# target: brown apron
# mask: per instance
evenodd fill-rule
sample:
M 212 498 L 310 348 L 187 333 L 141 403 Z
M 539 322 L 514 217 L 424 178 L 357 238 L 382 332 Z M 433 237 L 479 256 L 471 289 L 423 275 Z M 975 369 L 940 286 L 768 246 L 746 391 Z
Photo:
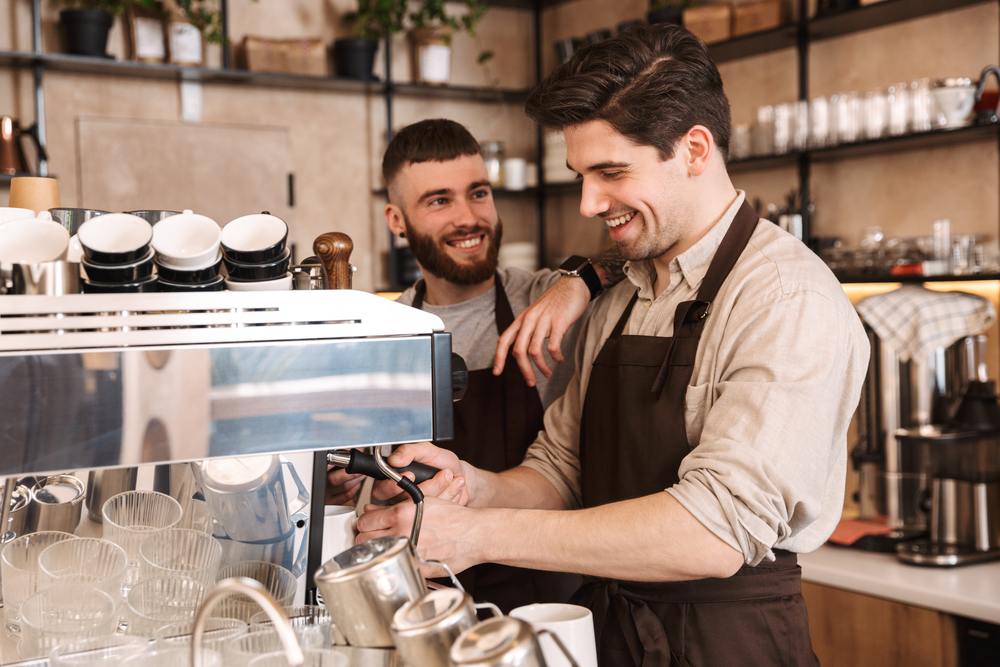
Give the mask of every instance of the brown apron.
M 470 371 L 468 375 L 468 387 L 463 398 L 454 405 L 454 439 L 434 443 L 455 453 L 461 458 L 478 468 L 500 473 L 521 464 L 528 448 L 543 427 L 543 406 L 536 388 L 528 386 L 520 372 L 512 353 L 508 352 L 506 364 L 501 376 L 493 375 L 492 368 Z M 531 570 L 484 562 L 460 574 L 459 579 L 476 602 L 493 602 L 506 613 L 515 607 L 540 602 L 566 602 L 583 580 L 577 575 Z M 495 319 L 499 335 L 514 322 L 514 316 L 499 275 L 496 275 Z M 417 284 L 412 307 L 422 308 L 426 284 L 422 281 Z
M 584 403 L 580 439 L 583 503 L 591 507 L 661 492 L 679 481 L 679 464 L 690 451 L 685 427 L 684 403 L 702 330 L 715 296 L 738 259 L 758 223 L 758 215 L 744 202 L 716 253 L 694 301 L 683 302 L 676 308 L 673 337 L 621 335 L 639 295 L 634 295 L 595 361 Z M 805 605 L 801 595 L 800 571 L 793 553 L 776 551 L 776 562 L 743 567 L 731 578 L 659 583 L 631 582 L 588 578 L 573 600 L 593 610 L 600 665 L 605 667 L 687 665 L 731 667 L 741 665 L 818 665 L 810 643 Z

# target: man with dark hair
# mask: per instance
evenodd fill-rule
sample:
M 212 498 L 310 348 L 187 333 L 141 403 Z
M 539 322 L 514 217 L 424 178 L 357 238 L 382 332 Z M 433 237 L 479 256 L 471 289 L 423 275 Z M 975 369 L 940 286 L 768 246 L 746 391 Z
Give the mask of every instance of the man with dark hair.
M 581 214 L 603 218 L 627 263 L 626 279 L 602 295 L 579 337 L 574 379 L 545 415 L 545 427 L 519 467 L 501 474 L 487 473 L 426 444 L 403 445 L 388 460 L 397 467 L 416 459 L 465 477 L 468 505 L 427 498 L 420 552 L 459 570 L 485 560 L 541 569 L 562 569 L 588 575 L 575 600 L 593 609 L 601 665 L 815 665 L 795 554 L 819 548 L 841 517 L 846 465 L 846 434 L 867 368 L 868 344 L 858 317 L 829 269 L 799 241 L 756 215 L 730 181 L 724 160 L 730 116 L 720 77 L 700 40 L 682 28 L 662 24 L 634 29 L 584 49 L 548 77 L 530 96 L 526 109 L 533 120 L 565 130 L 569 165 L 582 179 Z M 410 503 L 366 513 L 357 523 L 366 538 L 405 531 L 414 509 Z M 560 319 L 543 313 L 534 323 Z M 537 330 L 522 334 L 535 344 Z
M 498 270 L 498 255 L 503 227 L 494 205 L 487 171 L 478 143 L 464 126 L 446 119 L 420 121 L 397 132 L 384 154 L 382 169 L 389 196 L 384 215 L 391 231 L 408 242 L 424 278 L 402 294 L 398 301 L 439 315 L 452 335 L 453 349 L 469 364 L 469 386 L 462 401 L 455 404 L 455 439 L 439 444 L 482 469 L 499 472 L 518 465 L 541 429 L 544 409 L 562 394 L 572 374 L 572 364 L 562 366 L 530 386 L 511 363 L 509 370 L 495 377 L 491 368 L 499 335 L 524 308 L 561 278 L 559 271 L 543 270 L 532 273 L 517 269 Z M 580 584 L 580 576 L 528 570 L 486 563 L 466 571 L 460 578 L 475 599 L 492 601 L 504 610 L 539 601 L 564 603 Z M 332 503 L 344 503 L 356 495 L 361 479 L 337 470 L 330 475 Z M 595 281 L 623 262 L 614 251 L 598 262 L 604 265 L 591 270 Z M 450 488 L 449 494 L 459 493 L 463 478 L 453 479 L 447 470 L 439 483 Z M 562 343 L 571 355 L 579 329 L 574 326 Z M 551 360 L 541 359 L 539 368 L 548 371 Z

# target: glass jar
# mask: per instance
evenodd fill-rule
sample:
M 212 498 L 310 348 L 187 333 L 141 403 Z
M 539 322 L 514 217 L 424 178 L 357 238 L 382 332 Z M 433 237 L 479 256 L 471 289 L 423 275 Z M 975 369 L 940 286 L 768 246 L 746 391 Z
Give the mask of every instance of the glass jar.
M 497 141 L 487 141 L 481 143 L 481 153 L 487 170 L 490 183 L 493 188 L 502 188 L 504 185 L 504 172 L 503 168 L 504 152 L 504 147 L 503 142 Z

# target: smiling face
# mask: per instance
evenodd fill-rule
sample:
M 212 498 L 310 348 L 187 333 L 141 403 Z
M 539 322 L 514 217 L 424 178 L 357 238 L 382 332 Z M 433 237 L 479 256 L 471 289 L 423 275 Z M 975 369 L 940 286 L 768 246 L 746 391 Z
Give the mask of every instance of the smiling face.
M 458 285 L 475 285 L 490 279 L 496 271 L 502 228 L 493 200 L 487 172 L 483 159 L 478 155 L 463 155 L 453 160 L 409 163 L 400 170 L 390 186 L 393 201 L 388 216 L 390 228 L 397 234 L 404 229 L 412 251 L 423 271 Z
M 686 198 L 689 193 L 688 186 L 687 152 L 679 145 L 671 159 L 663 160 L 655 147 L 637 145 L 603 121 L 590 121 L 585 123 L 566 127 L 564 131 L 568 150 L 567 164 L 582 180 L 581 214 L 587 217 L 600 217 L 607 223 L 611 238 L 616 242 L 623 257 L 632 261 L 677 256 L 689 235 L 690 206 Z

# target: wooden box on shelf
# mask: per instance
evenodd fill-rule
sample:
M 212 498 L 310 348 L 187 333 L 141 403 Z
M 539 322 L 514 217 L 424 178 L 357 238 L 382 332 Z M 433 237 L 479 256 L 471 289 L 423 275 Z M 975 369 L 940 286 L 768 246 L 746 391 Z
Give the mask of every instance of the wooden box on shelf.
M 326 48 L 321 39 L 317 38 L 291 39 L 272 39 L 252 36 L 248 36 L 243 39 L 241 58 L 247 70 L 256 71 L 321 76 L 328 76 L 328 61 Z
M 732 32 L 733 37 L 776 28 L 783 24 L 784 18 L 783 12 L 784 4 L 781 0 L 755 0 L 734 5 L 733 11 Z
M 713 4 L 685 9 L 683 13 L 683 26 L 701 38 L 707 44 L 723 41 L 731 37 L 732 21 L 732 7 L 728 4 Z

